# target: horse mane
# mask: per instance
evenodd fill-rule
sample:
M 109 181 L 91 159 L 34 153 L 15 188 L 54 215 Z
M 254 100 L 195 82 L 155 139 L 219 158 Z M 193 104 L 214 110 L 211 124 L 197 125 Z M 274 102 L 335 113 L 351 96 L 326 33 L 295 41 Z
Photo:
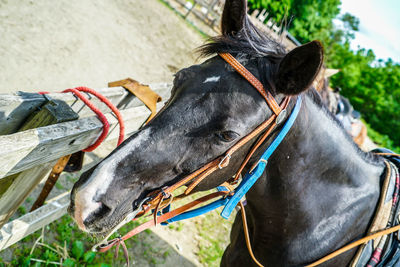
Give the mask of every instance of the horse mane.
M 264 57 L 281 58 L 287 53 L 281 43 L 263 33 L 253 25 L 248 16 L 245 16 L 242 29 L 233 35 L 234 34 L 225 34 L 209 38 L 207 43 L 199 47 L 197 50 L 200 54 L 200 57 L 208 57 L 214 54 L 219 53 L 246 54 L 255 57 Z

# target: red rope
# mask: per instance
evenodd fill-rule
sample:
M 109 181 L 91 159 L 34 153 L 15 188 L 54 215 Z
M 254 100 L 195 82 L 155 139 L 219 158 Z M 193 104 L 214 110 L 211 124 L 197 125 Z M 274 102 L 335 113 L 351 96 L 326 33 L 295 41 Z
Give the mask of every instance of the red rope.
M 103 125 L 103 130 L 101 134 L 95 142 L 87 148 L 82 151 L 86 152 L 90 152 L 97 148 L 104 140 L 107 136 L 110 126 L 108 121 L 104 114 L 88 99 L 80 92 L 86 92 L 91 94 L 95 96 L 102 102 L 108 106 L 116 116 L 119 123 L 119 128 L 120 128 L 118 141 L 117 146 L 118 146 L 123 142 L 124 138 L 124 134 L 125 128 L 121 113 L 119 111 L 106 97 L 94 90 L 90 88 L 86 87 L 77 87 L 72 89 L 67 89 L 61 92 L 64 93 L 70 92 L 75 95 L 82 101 L 96 114 Z M 39 92 L 39 94 L 48 94 L 48 92 Z

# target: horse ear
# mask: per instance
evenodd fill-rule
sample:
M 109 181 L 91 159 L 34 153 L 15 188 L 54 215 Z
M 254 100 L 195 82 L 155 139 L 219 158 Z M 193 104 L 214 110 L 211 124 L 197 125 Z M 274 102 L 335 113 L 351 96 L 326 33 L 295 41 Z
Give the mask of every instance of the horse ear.
M 225 3 L 221 21 L 221 30 L 223 35 L 228 36 L 232 36 L 239 32 L 243 28 L 244 24 L 247 14 L 247 0 L 226 0 Z
M 275 83 L 277 92 L 289 95 L 296 95 L 308 89 L 318 74 L 323 63 L 323 45 L 318 41 L 313 41 L 296 48 L 289 52 L 282 60 L 279 65 Z

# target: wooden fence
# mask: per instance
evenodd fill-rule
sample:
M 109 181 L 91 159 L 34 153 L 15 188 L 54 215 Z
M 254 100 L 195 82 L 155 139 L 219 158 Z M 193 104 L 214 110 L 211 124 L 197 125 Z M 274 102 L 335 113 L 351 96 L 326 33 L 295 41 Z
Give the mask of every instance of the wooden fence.
M 0 95 L 0 163 L 0 228 L 0 250 L 4 249 L 37 230 L 64 215 L 69 204 L 69 191 L 64 193 L 50 200 L 43 206 L 10 222 L 10 218 L 31 192 L 49 173 L 52 167 L 60 157 L 82 150 L 94 142 L 101 133 L 103 125 L 93 113 L 85 104 L 70 93 L 53 93 L 45 97 L 39 94 L 25 93 L 20 92 L 12 95 Z M 224 0 L 162 0 L 169 4 L 186 19 L 191 20 L 195 18 L 200 21 L 213 31 L 218 33 Z M 135 97 L 121 87 L 116 87 L 96 90 L 105 96 L 120 109 L 125 122 L 127 135 L 131 134 L 137 130 L 150 114 L 146 107 Z M 46 126 L 31 129 L 22 127 L 32 114 L 50 100 L 72 107 L 72 113 L 77 113 L 80 118 L 72 120 L 67 118 L 63 121 Z M 270 19 L 264 24 L 269 15 L 265 11 L 255 11 L 250 17 L 254 24 L 271 37 L 281 39 L 289 51 L 299 44 L 296 40 Z M 109 142 L 116 143 L 118 136 L 118 121 L 109 111 L 107 106 L 94 98 L 92 101 L 106 116 L 110 123 L 110 131 L 102 150 Z M 170 93 L 170 84 L 162 83 L 149 86 L 166 100 Z M 102 159 L 92 153 L 87 153 L 87 159 L 82 171 L 87 170 Z M 156 106 L 159 110 L 163 105 L 163 101 Z
M 81 150 L 87 147 L 95 141 L 102 131 L 103 124 L 85 104 L 70 93 L 51 93 L 45 97 L 39 94 L 25 93 L 18 93 L 11 95 L 0 95 L 0 163 L 0 222 L 0 250 L 4 249 L 37 230 L 64 215 L 69 202 L 69 192 L 64 193 L 49 201 L 43 206 L 10 222 L 10 218 L 31 192 L 49 173 L 52 167 L 59 158 Z M 144 123 L 150 112 L 139 100 L 122 87 L 115 87 L 96 90 L 105 96 L 115 105 L 119 108 L 125 123 L 126 136 L 132 134 Z M 21 126 L 36 112 L 42 108 L 49 100 L 68 105 L 79 115 L 78 119 L 71 120 L 31 129 L 21 131 Z M 95 98 L 91 101 L 105 114 L 110 124 L 110 131 L 103 145 L 99 148 L 104 156 L 116 146 L 109 146 L 110 142 L 115 144 L 118 137 L 118 121 L 106 106 Z M 171 85 L 164 83 L 150 85 L 149 86 L 165 100 L 169 98 Z M 101 160 L 102 156 L 91 153 L 87 153 L 85 164 L 82 171 L 86 170 Z M 163 102 L 159 102 L 156 109 L 163 107 Z
M 209 35 L 220 34 L 220 22 L 225 0 L 162 0 L 165 2 L 183 17 L 202 31 Z M 250 18 L 255 25 L 262 31 L 271 37 L 282 42 L 285 47 L 290 50 L 301 44 L 288 32 L 285 30 L 283 22 L 275 22 L 269 15 L 265 9 L 263 10 L 254 10 L 251 15 Z

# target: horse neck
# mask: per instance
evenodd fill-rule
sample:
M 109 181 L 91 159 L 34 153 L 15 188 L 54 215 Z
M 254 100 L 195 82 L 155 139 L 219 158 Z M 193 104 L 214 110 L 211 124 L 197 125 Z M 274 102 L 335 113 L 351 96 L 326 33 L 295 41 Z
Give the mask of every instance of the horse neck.
M 254 244 L 259 243 L 260 247 L 268 248 L 268 262 L 276 257 L 276 264 L 286 264 L 277 260 L 284 258 L 292 264 L 302 264 L 323 256 L 354 239 L 362 236 L 366 231 L 373 215 L 379 196 L 381 175 L 384 170 L 384 163 L 378 157 L 362 152 L 352 141 L 337 122 L 316 102 L 311 94 L 306 94 L 304 98 L 303 104 L 297 119 L 291 130 L 270 159 L 264 174 L 247 195 L 248 207 L 252 223 L 255 240 Z

